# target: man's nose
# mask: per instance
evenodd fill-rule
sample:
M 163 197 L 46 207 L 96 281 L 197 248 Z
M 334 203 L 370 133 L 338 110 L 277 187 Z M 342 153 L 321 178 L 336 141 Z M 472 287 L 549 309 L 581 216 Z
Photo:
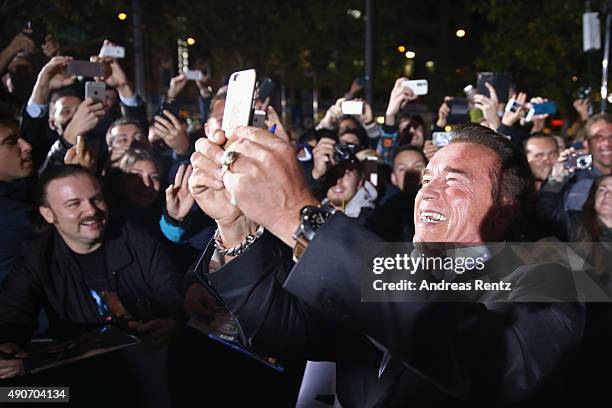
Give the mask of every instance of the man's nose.
M 432 200 L 438 198 L 440 194 L 441 183 L 433 179 L 426 183 L 423 183 L 419 193 L 422 199 L 427 200 Z
M 89 215 L 93 215 L 98 212 L 98 208 L 93 200 L 84 200 L 83 208 L 83 212 Z
M 550 156 L 545 156 L 542 161 L 542 163 L 548 165 L 552 165 L 553 163 L 553 158 Z
M 22 152 L 23 153 L 27 153 L 31 152 L 32 148 L 31 144 L 27 142 L 24 138 L 19 138 L 18 140 L 20 148 Z

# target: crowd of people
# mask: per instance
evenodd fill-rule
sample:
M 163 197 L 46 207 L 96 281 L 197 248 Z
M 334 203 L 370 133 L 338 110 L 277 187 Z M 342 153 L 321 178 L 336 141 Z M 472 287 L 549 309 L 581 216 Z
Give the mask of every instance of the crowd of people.
M 52 35 L 40 47 L 23 31 L 1 52 L 0 191 L 0 378 L 13 384 L 29 384 L 24 361 L 36 339 L 64 341 L 116 320 L 146 346 L 136 354 L 110 358 L 92 371 L 79 366 L 64 375 L 84 390 L 96 382 L 102 390 L 115 374 L 133 394 L 136 406 L 188 406 L 188 398 L 232 402 L 231 390 L 246 389 L 266 406 L 294 405 L 303 371 L 294 384 L 275 377 L 267 385 L 240 374 L 245 360 L 214 359 L 220 349 L 185 330 L 189 316 L 210 317 L 210 287 L 228 305 L 255 351 L 299 363 L 309 360 L 304 379 L 313 373 L 313 361 L 333 361 L 331 402 L 298 400 L 299 406 L 397 406 L 451 403 L 492 405 L 563 402 L 571 401 L 568 370 L 596 381 L 597 374 L 581 372 L 572 357 L 587 345 L 592 355 L 605 351 L 608 304 L 591 305 L 578 302 L 510 303 L 502 307 L 484 301 L 460 304 L 440 302 L 363 303 L 360 297 L 360 267 L 367 262 L 358 248 L 366 242 L 429 242 L 476 243 L 550 240 L 599 243 L 612 242 L 612 114 L 589 113 L 590 99 L 577 99 L 573 105 L 578 116 L 571 135 L 549 131 L 547 113 L 524 118 L 531 106 L 547 101 L 543 95 L 528 96 L 515 85 L 509 95 L 497 96 L 495 86 L 487 83 L 488 95 L 476 94 L 468 103 L 482 114 L 476 123 L 448 124 L 453 97 L 445 97 L 431 126 L 410 108 L 419 98 L 399 77 L 392 86 L 382 125 L 367 100 L 355 99 L 361 88 L 357 85 L 330 107 L 315 128 L 302 132 L 285 127 L 269 100 L 257 107 L 266 112 L 266 129 L 241 127 L 232 135 L 222 132 L 227 86 L 211 91 L 206 78 L 197 81 L 201 126 L 186 123 L 172 108 L 189 81 L 182 73 L 171 79 L 158 114 L 149 117 L 143 96 L 136 94 L 119 60 L 100 54 L 89 58 L 106 66 L 105 76 L 84 80 L 66 71 L 70 61 Z M 595 281 L 612 296 L 612 285 L 604 254 L 598 253 Z M 83 97 L 85 80 L 106 84 L 104 100 Z M 342 114 L 342 103 L 348 99 L 363 102 L 362 115 Z M 82 396 L 88 404 L 115 399 L 118 395 Z M 448 145 L 439 144 L 431 135 L 449 133 Z M 223 150 L 228 140 L 234 154 L 230 160 Z M 304 220 L 305 213 L 318 222 L 315 227 Z M 507 99 L 516 101 L 516 106 L 506 110 Z M 538 274 L 533 268 L 520 274 Z

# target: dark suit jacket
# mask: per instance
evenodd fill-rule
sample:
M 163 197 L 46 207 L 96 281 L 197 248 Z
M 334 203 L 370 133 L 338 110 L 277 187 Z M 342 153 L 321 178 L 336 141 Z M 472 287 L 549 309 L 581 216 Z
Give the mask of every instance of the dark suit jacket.
M 582 337 L 585 316 L 583 305 L 575 303 L 473 303 L 427 302 L 417 298 L 410 302 L 362 302 L 360 272 L 368 260 L 362 247 L 381 240 L 340 213 L 336 214 L 322 227 L 296 266 L 289 261 L 288 248 L 267 233 L 249 250 L 214 273 L 201 275 L 200 279 L 207 279 L 238 318 L 253 346 L 267 355 L 292 356 L 296 355 L 313 360 L 328 360 L 337 362 L 337 394 L 342 407 L 414 406 L 473 406 L 478 405 L 497 406 L 542 401 L 549 403 L 563 400 L 563 389 L 558 387 L 559 374 Z M 392 357 L 378 378 L 385 350 Z M 210 256 L 210 247 L 205 255 Z

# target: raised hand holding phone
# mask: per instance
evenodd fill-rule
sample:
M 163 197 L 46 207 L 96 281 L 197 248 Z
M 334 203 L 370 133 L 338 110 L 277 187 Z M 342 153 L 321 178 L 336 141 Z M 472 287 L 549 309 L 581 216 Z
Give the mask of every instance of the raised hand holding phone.
M 228 137 L 235 132 L 236 128 L 240 126 L 249 126 L 253 113 L 253 98 L 255 90 L 256 78 L 256 71 L 253 69 L 231 73 L 229 81 L 225 105 L 225 108 L 222 125 L 222 129 Z M 229 146 L 228 142 L 225 146 L 226 150 Z

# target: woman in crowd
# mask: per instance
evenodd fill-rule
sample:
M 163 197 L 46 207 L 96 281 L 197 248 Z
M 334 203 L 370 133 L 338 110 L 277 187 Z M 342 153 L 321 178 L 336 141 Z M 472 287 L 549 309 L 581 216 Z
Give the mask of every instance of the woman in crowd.
M 118 162 L 118 166 L 109 173 L 106 182 L 109 197 L 112 197 L 112 201 L 117 211 L 124 217 L 153 231 L 159 232 L 158 222 L 162 211 L 161 194 L 161 179 L 160 166 L 152 153 L 147 150 L 139 148 L 132 148 L 125 152 Z

